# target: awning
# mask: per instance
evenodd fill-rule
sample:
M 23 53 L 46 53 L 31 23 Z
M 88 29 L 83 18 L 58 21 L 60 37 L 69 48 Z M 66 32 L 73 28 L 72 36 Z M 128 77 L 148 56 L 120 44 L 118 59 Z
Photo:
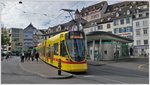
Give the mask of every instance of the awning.
M 128 38 L 123 37 L 109 33 L 110 32 L 98 31 L 93 31 L 95 32 L 91 32 L 86 35 L 87 37 L 87 42 L 89 42 L 95 40 L 101 40 L 99 39 L 104 40 L 108 40 L 117 41 L 125 43 L 130 43 L 134 41 Z

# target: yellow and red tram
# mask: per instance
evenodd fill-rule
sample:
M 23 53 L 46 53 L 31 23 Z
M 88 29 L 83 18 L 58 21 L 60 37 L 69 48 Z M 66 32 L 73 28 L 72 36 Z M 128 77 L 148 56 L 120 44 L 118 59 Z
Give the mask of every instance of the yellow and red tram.
M 38 44 L 37 48 L 39 52 L 40 56 L 41 59 L 45 62 L 56 67 L 58 67 L 58 60 L 61 59 L 61 69 L 65 71 L 72 72 L 86 72 L 87 70 L 86 53 L 85 40 L 85 36 L 84 32 L 78 31 L 65 31 L 67 32 L 63 32 L 56 35 L 50 38 L 49 38 Z

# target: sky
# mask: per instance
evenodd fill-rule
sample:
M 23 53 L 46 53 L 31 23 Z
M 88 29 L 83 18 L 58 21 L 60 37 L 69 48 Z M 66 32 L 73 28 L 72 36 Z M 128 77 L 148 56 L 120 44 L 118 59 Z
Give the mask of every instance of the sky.
M 48 29 L 48 27 L 52 27 L 59 24 L 62 24 L 71 20 L 73 19 L 70 17 L 69 13 L 62 10 L 60 9 L 72 9 L 74 10 L 79 9 L 79 11 L 84 7 L 85 7 L 96 4 L 97 3 L 102 2 L 99 0 L 98 2 L 97 0 L 89 1 L 81 0 L 83 1 L 66 1 L 58 0 L 60 1 L 44 0 L 11 0 L 7 0 L 3 1 L 1 0 L 0 3 L 0 8 L 1 12 L 0 18 L 2 26 L 7 27 L 5 28 L 10 28 L 14 27 L 15 28 L 20 28 L 24 29 L 26 27 L 31 23 L 34 24 L 32 25 L 38 29 Z M 108 0 L 108 4 L 113 4 L 118 2 L 120 1 Z M 22 1 L 22 4 L 18 2 Z M 72 15 L 74 15 L 74 12 L 72 12 Z

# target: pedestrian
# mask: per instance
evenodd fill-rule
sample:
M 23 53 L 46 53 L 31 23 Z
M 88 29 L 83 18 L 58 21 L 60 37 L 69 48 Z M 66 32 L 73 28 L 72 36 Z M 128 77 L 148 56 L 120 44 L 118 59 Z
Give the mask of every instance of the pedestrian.
M 37 62 L 38 62 L 39 54 L 37 51 L 35 57 Z
M 31 55 L 31 60 L 34 61 L 34 58 L 35 54 L 33 52 Z
M 130 48 L 130 56 L 134 55 L 133 54 L 133 48 Z
M 8 59 L 10 55 L 9 56 L 9 52 L 8 54 L 7 52 L 6 59 Z
M 21 62 L 24 62 L 24 58 L 25 54 L 22 50 L 21 57 Z
M 31 52 L 29 50 L 28 55 L 28 60 L 30 60 L 31 56 Z
M 25 59 L 27 62 L 28 55 L 27 50 L 25 53 Z

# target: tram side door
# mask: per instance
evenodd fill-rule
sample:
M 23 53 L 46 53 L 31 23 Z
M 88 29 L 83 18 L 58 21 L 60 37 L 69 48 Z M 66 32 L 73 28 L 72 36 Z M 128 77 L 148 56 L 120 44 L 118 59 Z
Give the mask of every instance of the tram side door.
M 54 50 L 54 47 L 52 46 L 50 46 L 50 50 L 51 48 L 50 52 L 50 56 L 51 58 L 50 62 L 53 63 Z

